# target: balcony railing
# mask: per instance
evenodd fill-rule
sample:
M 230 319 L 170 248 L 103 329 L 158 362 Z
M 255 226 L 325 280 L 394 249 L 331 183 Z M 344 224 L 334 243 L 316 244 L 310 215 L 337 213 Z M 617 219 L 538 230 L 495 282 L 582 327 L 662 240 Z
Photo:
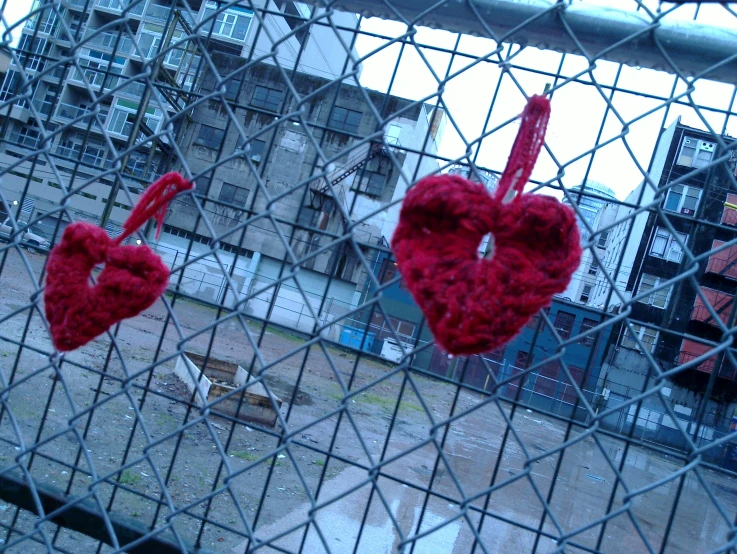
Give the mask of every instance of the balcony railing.
M 168 7 L 151 3 L 148 4 L 144 13 L 144 16 L 153 19 L 164 21 L 168 19 L 170 8 Z
M 84 116 L 92 114 L 94 112 L 89 108 L 76 106 L 64 103 L 60 103 L 55 116 L 60 119 L 70 120 L 74 120 Z M 103 120 L 107 117 L 109 110 L 107 109 L 100 109 L 99 117 Z
M 128 37 L 121 37 L 116 33 L 101 33 L 94 36 L 87 41 L 86 45 L 91 46 L 93 45 L 99 49 L 111 52 L 114 50 L 116 55 L 118 54 L 129 55 L 135 51 L 132 40 Z
M 84 69 L 84 75 L 91 86 L 100 88 L 105 82 L 105 88 L 109 90 L 118 86 L 122 80 L 122 76 L 112 75 L 107 75 L 103 72 L 92 69 Z M 78 82 L 84 84 L 82 73 L 78 68 L 75 68 L 70 77 L 70 81 Z
M 84 9 L 84 8 L 87 4 L 87 0 L 64 0 L 65 3 L 70 6 L 75 8 Z M 93 0 L 90 0 L 90 5 L 92 1 Z
M 9 134 L 9 143 L 20 146 L 30 149 L 38 149 L 40 145 L 41 139 L 40 137 L 34 137 L 20 134 L 19 132 L 14 132 Z
M 95 5 L 101 8 L 121 12 L 125 8 L 133 3 L 133 0 L 97 0 Z M 144 0 L 135 4 L 127 13 L 133 16 L 141 16 L 144 12 L 146 2 Z
M 691 320 L 700 321 L 718 328 L 718 326 L 707 309 L 703 304 L 696 303 L 692 309 Z M 727 325 L 731 311 L 731 307 L 726 308 L 720 312 L 720 307 L 714 306 L 721 320 Z

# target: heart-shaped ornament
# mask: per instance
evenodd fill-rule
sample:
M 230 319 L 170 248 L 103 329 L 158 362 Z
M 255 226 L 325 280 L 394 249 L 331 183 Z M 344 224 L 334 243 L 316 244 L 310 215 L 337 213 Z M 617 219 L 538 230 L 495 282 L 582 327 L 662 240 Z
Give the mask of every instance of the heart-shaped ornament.
M 551 197 L 521 192 L 529 177 L 542 144 L 550 108 L 547 99 L 535 96 L 531 98 L 522 116 L 522 123 L 505 171 L 493 196 L 481 185 L 455 175 L 432 176 L 419 181 L 406 195 L 400 214 L 400 221 L 391 242 L 402 277 L 425 316 L 437 343 L 447 352 L 458 355 L 469 355 L 490 351 L 512 339 L 532 316 L 551 302 L 553 295 L 564 291 L 580 262 L 581 253 L 579 232 L 573 210 Z M 491 233 L 493 245 L 491 255 L 480 257 L 477 250 L 486 233 Z M 508 198 L 512 190 L 517 192 L 513 199 Z
M 73 350 L 89 342 L 119 321 L 132 317 L 151 306 L 167 287 L 169 271 L 159 256 L 146 245 L 134 246 L 120 244 L 153 215 L 158 219 L 160 231 L 166 205 L 178 192 L 192 188 L 192 184 L 186 181 L 178 173 L 169 173 L 148 188 L 123 226 L 124 233 L 112 240 L 102 228 L 83 222 L 73 223 L 66 228 L 61 241 L 49 255 L 44 295 L 46 315 L 55 347 L 60 351 Z M 99 264 L 105 265 L 93 286 L 90 280 L 92 269 Z
M 73 350 L 87 343 L 121 320 L 132 317 L 151 306 L 167 287 L 169 271 L 160 258 L 147 246 L 117 245 L 100 227 L 82 222 L 76 222 L 65 229 L 62 240 L 49 255 L 45 293 L 46 314 L 55 347 L 61 351 Z M 94 287 L 90 283 L 90 275 L 96 264 L 104 264 L 104 268 L 97 278 Z

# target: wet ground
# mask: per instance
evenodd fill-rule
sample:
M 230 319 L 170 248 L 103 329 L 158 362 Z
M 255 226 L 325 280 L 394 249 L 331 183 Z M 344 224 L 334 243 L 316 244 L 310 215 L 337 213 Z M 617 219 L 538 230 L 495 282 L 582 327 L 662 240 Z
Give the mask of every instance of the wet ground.
M 664 455 L 630 447 L 623 464 L 624 489 L 606 460 L 621 464 L 625 443 L 603 435 L 598 441 L 544 415 L 481 397 L 430 379 L 415 375 L 411 384 L 389 366 L 333 348 L 304 348 L 304 339 L 270 328 L 264 336 L 254 368 L 266 363 L 266 385 L 283 400 L 282 415 L 288 417 L 289 447 L 282 450 L 274 430 L 242 425 L 188 408 L 186 388 L 172 373 L 178 346 L 203 355 L 210 346 L 214 357 L 249 367 L 255 351 L 240 322 L 199 304 L 177 301 L 173 309 L 178 324 L 166 323 L 167 310 L 161 301 L 145 313 L 119 325 L 116 352 L 106 335 L 67 356 L 58 379 L 48 360 L 52 348 L 41 318 L 28 307 L 46 257 L 26 253 L 30 274 L 18 254 L 10 251 L 0 271 L 0 320 L 0 369 L 6 382 L 15 383 L 4 397 L 16 421 L 14 425 L 6 409 L 0 422 L 0 464 L 9 467 L 22 461 L 40 483 L 81 495 L 92 489 L 102 505 L 143 525 L 164 525 L 169 509 L 155 510 L 164 479 L 172 507 L 185 510 L 174 518 L 174 527 L 186 540 L 195 540 L 204 514 L 210 519 L 202 535 L 202 546 L 216 552 L 244 552 L 248 545 L 237 533 L 255 525 L 255 544 L 266 542 L 257 552 L 355 552 L 396 553 L 420 530 L 414 553 L 467 553 L 478 539 L 477 553 L 554 552 L 557 537 L 572 533 L 565 552 L 584 552 L 573 544 L 607 553 L 660 551 L 667 534 L 665 552 L 689 554 L 711 551 L 726 543 L 729 528 L 708 495 L 705 484 L 731 519 L 737 511 L 736 481 L 710 470 L 701 470 L 702 483 L 693 471 L 630 498 L 624 498 L 673 474 L 682 464 Z M 93 552 L 95 543 L 77 533 L 61 531 L 56 545 L 73 552 Z M 45 552 L 47 548 L 27 541 L 7 548 L 8 552 Z M 9 524 L 15 516 L 14 506 L 0 505 L 0 524 Z M 32 530 L 35 518 L 22 511 L 16 526 Z M 353 378 L 351 391 L 369 387 L 345 400 L 342 386 Z M 667 524 L 680 486 L 682 490 L 669 532 Z M 313 498 L 317 498 L 314 522 L 307 528 Z M 574 441 L 561 453 L 557 448 L 566 440 Z M 251 322 L 248 329 L 257 335 L 261 327 Z M 18 534 L 1 537 L 12 545 Z M 510 416 L 515 433 L 507 433 Z

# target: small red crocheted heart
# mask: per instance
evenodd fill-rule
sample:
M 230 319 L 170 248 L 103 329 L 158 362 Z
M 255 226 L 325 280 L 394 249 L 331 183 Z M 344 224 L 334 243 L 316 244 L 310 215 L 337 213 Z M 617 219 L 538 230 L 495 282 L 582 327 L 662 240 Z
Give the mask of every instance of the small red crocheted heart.
M 550 106 L 545 98 L 533 97 L 522 115 L 522 124 L 506 169 L 493 196 L 481 185 L 455 175 L 432 176 L 419 181 L 406 195 L 392 243 L 402 277 L 425 316 L 438 345 L 451 354 L 468 355 L 490 351 L 512 339 L 533 315 L 550 303 L 554 294 L 564 291 L 580 261 L 580 238 L 573 211 L 552 197 L 520 193 L 528 179 L 543 140 Z M 493 234 L 493 255 L 489 258 L 479 258 L 478 251 L 481 240 L 488 233 Z M 504 203 L 511 187 L 519 193 L 513 199 Z
M 73 350 L 87 343 L 121 320 L 132 317 L 149 307 L 166 290 L 170 270 L 148 246 L 118 246 L 100 227 L 79 221 L 66 227 L 61 243 L 55 247 L 49 257 L 45 293 L 46 313 L 55 347 L 61 351 Z M 105 263 L 94 287 L 90 285 L 90 274 L 95 265 Z
M 121 245 L 122 241 L 153 215 L 158 219 L 160 230 L 167 202 L 180 191 L 192 188 L 192 184 L 184 180 L 179 174 L 169 173 L 148 188 L 123 226 L 124 233 L 112 240 L 103 229 L 89 223 L 79 222 L 69 225 L 65 230 L 61 241 L 49 255 L 44 295 L 46 315 L 55 347 L 60 351 L 71 351 L 87 343 L 121 320 L 132 317 L 151 306 L 167 287 L 169 271 L 160 258 L 147 246 Z M 90 283 L 91 272 L 97 264 L 105 264 L 94 285 Z

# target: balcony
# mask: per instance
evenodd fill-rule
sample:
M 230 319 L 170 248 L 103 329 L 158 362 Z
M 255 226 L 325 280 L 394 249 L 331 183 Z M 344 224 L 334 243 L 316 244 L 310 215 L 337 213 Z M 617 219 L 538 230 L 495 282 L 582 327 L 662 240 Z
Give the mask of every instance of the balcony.
M 60 103 L 55 116 L 58 119 L 67 120 L 72 121 L 85 116 L 89 116 L 95 112 L 89 108 L 76 106 L 64 103 Z M 100 119 L 104 121 L 109 113 L 109 109 L 105 108 L 101 108 L 99 114 Z M 84 123 L 86 126 L 87 121 L 82 121 L 77 123 Z
M 155 20 L 164 22 L 169 18 L 170 7 L 149 3 L 146 8 L 144 13 L 144 17 Z
M 678 363 L 679 365 L 687 363 L 708 352 L 713 348 L 709 345 L 685 339 L 682 342 L 681 349 L 678 356 Z M 690 368 L 707 373 L 712 373 L 714 369 L 716 361 L 716 356 L 712 356 L 697 366 Z
M 133 4 L 135 0 L 97 0 L 95 4 L 98 8 L 112 11 L 118 13 L 122 13 L 123 9 Z M 132 16 L 142 17 L 144 11 L 146 2 L 144 0 L 139 1 L 126 13 Z
M 63 3 L 70 7 L 81 10 L 84 9 L 87 4 L 87 0 L 64 0 L 64 2 Z
M 737 246 L 732 246 L 710 256 L 707 263 L 706 272 L 724 276 L 737 281 Z M 722 241 L 714 240 L 712 244 L 712 249 L 716 249 L 726 244 Z
M 135 51 L 132 40 L 128 37 L 121 37 L 116 33 L 99 33 L 85 42 L 86 46 L 95 46 L 96 49 L 102 50 L 113 53 L 113 50 L 116 55 L 130 55 Z M 90 34 L 95 31 L 93 30 Z
M 84 76 L 92 87 L 99 89 L 105 83 L 106 91 L 116 87 L 121 83 L 122 77 L 117 75 L 107 75 L 103 72 L 92 69 L 84 69 Z M 69 79 L 70 83 L 77 83 L 86 88 L 82 73 L 76 66 Z
M 734 296 L 706 287 L 700 287 L 701 292 L 703 293 L 709 303 L 714 309 L 718 313 L 719 317 L 725 325 L 728 325 L 732 310 Z M 706 306 L 698 295 L 695 300 L 690 319 L 693 321 L 700 321 L 716 327 L 718 326 L 710 314 Z

